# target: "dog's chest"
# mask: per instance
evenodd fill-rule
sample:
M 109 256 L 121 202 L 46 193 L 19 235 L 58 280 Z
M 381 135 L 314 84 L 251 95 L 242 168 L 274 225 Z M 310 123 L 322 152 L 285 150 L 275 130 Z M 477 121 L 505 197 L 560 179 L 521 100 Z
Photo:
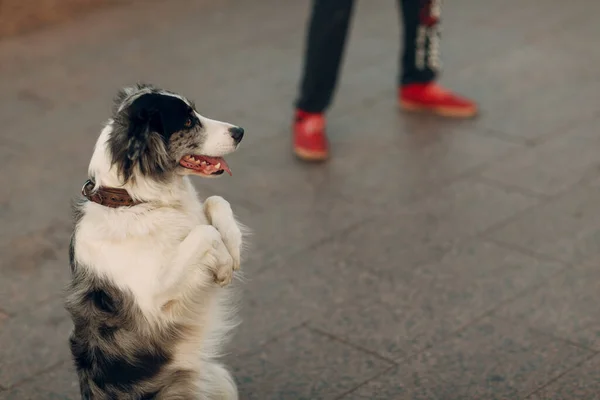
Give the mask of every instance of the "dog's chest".
M 163 284 L 169 276 L 169 270 L 176 255 L 180 244 L 190 231 L 197 225 L 208 223 L 203 213 L 174 213 L 164 214 L 156 213 L 128 221 L 121 219 L 117 221 L 109 219 L 100 220 L 90 215 L 89 219 L 84 217 L 77 228 L 75 242 L 75 256 L 77 261 L 101 276 L 110 278 L 117 286 L 131 291 L 138 301 L 152 308 L 152 302 L 164 289 Z M 127 235 L 127 229 L 132 231 Z

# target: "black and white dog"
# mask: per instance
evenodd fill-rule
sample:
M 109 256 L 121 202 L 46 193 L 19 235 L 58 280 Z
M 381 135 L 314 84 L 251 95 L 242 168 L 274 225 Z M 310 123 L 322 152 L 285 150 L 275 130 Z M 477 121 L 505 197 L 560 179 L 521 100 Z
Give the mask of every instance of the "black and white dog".
M 140 85 L 120 91 L 115 100 L 113 115 L 99 136 L 89 167 L 89 179 L 81 190 L 84 197 L 75 207 L 75 228 L 70 245 L 71 281 L 67 288 L 66 307 L 73 320 L 74 328 L 70 337 L 70 347 L 79 378 L 82 398 L 95 400 L 238 399 L 238 392 L 232 376 L 218 360 L 225 339 L 236 324 L 230 290 L 222 287 L 230 283 L 234 272 L 240 267 L 242 232 L 227 201 L 216 196 L 200 201 L 187 175 L 210 177 L 231 171 L 222 157 L 236 150 L 243 136 L 243 128 L 201 116 L 190 101 L 179 95 L 147 85 Z

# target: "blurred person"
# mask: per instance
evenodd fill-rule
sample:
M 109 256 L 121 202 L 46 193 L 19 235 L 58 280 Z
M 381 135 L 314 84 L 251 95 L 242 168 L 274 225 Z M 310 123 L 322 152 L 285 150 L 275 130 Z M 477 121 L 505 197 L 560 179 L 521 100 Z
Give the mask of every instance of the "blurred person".
M 324 113 L 331 102 L 337 81 L 355 0 L 313 0 L 305 46 L 304 63 L 293 128 L 293 142 L 295 154 L 302 159 L 310 161 L 321 161 L 327 159 L 329 154 L 328 143 L 325 132 L 326 123 Z M 404 21 L 404 37 L 403 52 L 400 59 L 400 71 L 398 75 L 398 101 L 402 109 L 412 111 L 427 111 L 446 117 L 471 118 L 477 114 L 477 107 L 475 103 L 451 92 L 436 83 L 440 65 L 439 56 L 439 42 L 440 0 L 397 0 Z

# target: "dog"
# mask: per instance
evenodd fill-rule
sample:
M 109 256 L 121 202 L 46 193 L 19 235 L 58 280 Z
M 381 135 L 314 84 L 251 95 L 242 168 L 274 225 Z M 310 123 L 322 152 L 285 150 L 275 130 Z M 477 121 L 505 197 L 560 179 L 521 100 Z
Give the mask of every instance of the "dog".
M 231 288 L 226 288 L 240 264 L 244 227 L 236 221 L 229 203 L 221 197 L 211 196 L 201 203 L 190 180 L 190 174 L 208 178 L 232 172 L 223 157 L 236 150 L 245 132 L 241 127 L 207 118 L 198 113 L 193 103 L 181 95 L 146 84 L 120 90 L 114 101 L 113 114 L 100 133 L 89 166 L 89 178 L 82 190 L 83 197 L 75 203 L 75 225 L 70 245 L 71 278 L 66 289 L 65 306 L 74 323 L 69 342 L 82 398 L 98 400 L 238 399 L 238 391 L 232 375 L 219 360 L 224 343 L 237 323 Z

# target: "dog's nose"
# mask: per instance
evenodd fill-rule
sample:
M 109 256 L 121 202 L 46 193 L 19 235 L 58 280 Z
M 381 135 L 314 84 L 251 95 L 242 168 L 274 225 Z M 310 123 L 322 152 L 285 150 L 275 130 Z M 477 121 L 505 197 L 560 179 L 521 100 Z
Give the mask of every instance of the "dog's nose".
M 229 131 L 236 144 L 240 142 L 242 139 L 244 135 L 244 129 L 240 127 L 231 127 L 230 129 L 229 127 Z

